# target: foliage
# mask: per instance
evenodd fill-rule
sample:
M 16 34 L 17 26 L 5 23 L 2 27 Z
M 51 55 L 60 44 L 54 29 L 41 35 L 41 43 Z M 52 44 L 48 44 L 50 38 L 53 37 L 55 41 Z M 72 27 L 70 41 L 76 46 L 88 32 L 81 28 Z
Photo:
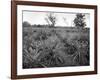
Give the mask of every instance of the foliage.
M 47 29 L 39 28 L 40 29 L 36 28 L 33 28 L 31 32 L 29 31 L 24 30 L 23 43 L 23 68 L 36 68 L 51 67 L 55 67 L 72 66 L 70 65 L 76 66 L 76 65 L 78 66 L 89 65 L 89 37 L 84 35 L 85 34 L 76 33 L 79 34 L 81 35 L 79 36 L 77 36 L 73 34 L 67 35 L 69 36 L 63 35 L 62 36 L 62 31 L 63 31 L 64 34 L 70 33 L 62 30 L 61 30 L 51 29 L 52 28 Z M 74 35 L 74 37 L 73 37 L 70 35 Z M 73 38 L 70 38 L 71 37 Z
M 64 62 L 63 58 L 59 55 L 58 55 L 52 50 L 47 50 L 50 52 L 47 54 L 43 57 L 42 57 L 40 62 L 44 64 L 48 67 L 49 67 L 62 66 L 60 65 L 64 63 Z
M 46 32 L 40 31 L 34 39 L 37 40 L 46 40 L 47 39 L 47 35 Z
M 31 24 L 26 21 L 24 22 L 23 23 L 23 27 L 31 27 Z
M 54 27 L 56 23 L 57 19 L 55 15 L 53 13 L 49 13 L 48 15 L 47 13 L 47 17 L 45 19 L 48 24 L 50 27 Z
M 86 25 L 85 19 L 85 15 L 81 13 L 77 13 L 79 14 L 76 14 L 76 18 L 74 19 L 74 23 L 76 27 L 81 28 L 85 27 Z
M 74 63 L 77 63 L 79 65 L 89 65 L 89 40 L 86 36 L 82 36 L 76 39 L 74 39 L 74 43 L 75 41 L 77 45 L 76 45 L 78 50 L 79 51 L 75 53 L 77 54 L 75 54 L 73 59 Z

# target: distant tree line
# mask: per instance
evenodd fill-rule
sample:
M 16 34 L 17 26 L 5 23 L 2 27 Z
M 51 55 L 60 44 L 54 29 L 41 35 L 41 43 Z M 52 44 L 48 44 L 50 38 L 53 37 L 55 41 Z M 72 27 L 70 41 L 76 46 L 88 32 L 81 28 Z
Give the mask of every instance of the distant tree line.
M 50 13 L 46 15 L 45 20 L 45 21 L 48 23 L 44 25 L 38 24 L 31 25 L 28 21 L 27 23 L 27 21 L 23 22 L 23 27 L 55 27 L 55 26 L 57 22 L 57 17 L 54 13 Z M 85 14 L 79 13 L 77 13 L 75 19 L 73 20 L 75 27 L 80 28 L 84 28 L 86 25 L 85 18 Z M 64 22 L 67 24 L 66 19 L 67 18 L 63 17 Z

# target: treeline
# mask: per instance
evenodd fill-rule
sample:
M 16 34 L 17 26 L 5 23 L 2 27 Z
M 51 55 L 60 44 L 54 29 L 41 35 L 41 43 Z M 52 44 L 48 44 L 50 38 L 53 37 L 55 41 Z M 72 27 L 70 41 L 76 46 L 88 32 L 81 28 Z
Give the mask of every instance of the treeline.
M 23 23 L 23 27 L 51 27 L 49 25 L 45 25 L 37 24 L 32 25 L 28 22 L 26 21 L 24 22 Z
M 28 22 L 27 21 L 23 22 L 23 27 L 56 27 L 54 26 L 58 27 L 56 26 L 57 22 L 57 16 L 53 13 L 49 13 L 49 15 L 48 13 L 44 19 L 46 22 L 47 23 L 43 25 L 39 24 L 36 24 L 32 25 Z M 86 25 L 85 18 L 85 14 L 79 13 L 77 13 L 75 19 L 73 21 L 75 27 L 80 28 L 84 28 Z M 66 20 L 68 19 L 64 17 L 63 16 L 63 20 L 66 25 L 67 26 L 66 22 L 68 22 Z M 62 26 L 63 26 L 63 25 L 62 24 Z M 72 25 L 71 24 L 71 26 L 72 26 Z

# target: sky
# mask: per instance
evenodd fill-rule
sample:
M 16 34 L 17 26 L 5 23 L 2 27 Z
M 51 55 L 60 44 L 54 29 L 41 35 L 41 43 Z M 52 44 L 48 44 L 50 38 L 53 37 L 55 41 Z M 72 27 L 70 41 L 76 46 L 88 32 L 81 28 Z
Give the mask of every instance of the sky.
M 30 23 L 32 25 L 37 24 L 41 24 L 41 25 L 45 24 L 43 25 L 47 24 L 47 21 L 44 19 L 48 17 L 46 16 L 51 13 L 50 12 L 46 12 L 34 11 L 23 11 L 23 22 L 26 21 Z M 56 26 L 63 26 L 70 27 L 74 26 L 73 20 L 75 19 L 76 15 L 76 13 L 72 13 L 68 12 L 64 13 L 57 12 L 53 12 L 54 16 L 56 16 L 57 19 L 55 27 Z M 85 14 L 85 17 L 86 27 L 89 27 L 90 23 L 89 20 L 90 22 L 90 15 L 89 14 Z

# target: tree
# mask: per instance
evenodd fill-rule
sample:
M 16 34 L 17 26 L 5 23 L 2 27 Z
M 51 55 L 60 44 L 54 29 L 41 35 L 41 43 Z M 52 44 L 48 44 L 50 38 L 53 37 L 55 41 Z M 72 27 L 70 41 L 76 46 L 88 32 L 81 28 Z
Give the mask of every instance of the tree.
M 31 24 L 26 21 L 24 22 L 23 23 L 23 27 L 31 27 Z
M 48 24 L 50 27 L 54 27 L 56 23 L 57 19 L 55 15 L 53 14 L 55 13 L 51 13 L 47 14 L 47 17 L 45 19 Z
M 80 26 L 82 28 L 86 26 L 85 17 L 85 15 L 81 13 L 77 13 L 79 14 L 76 14 L 76 19 L 75 17 L 74 22 L 75 26 L 79 28 Z

